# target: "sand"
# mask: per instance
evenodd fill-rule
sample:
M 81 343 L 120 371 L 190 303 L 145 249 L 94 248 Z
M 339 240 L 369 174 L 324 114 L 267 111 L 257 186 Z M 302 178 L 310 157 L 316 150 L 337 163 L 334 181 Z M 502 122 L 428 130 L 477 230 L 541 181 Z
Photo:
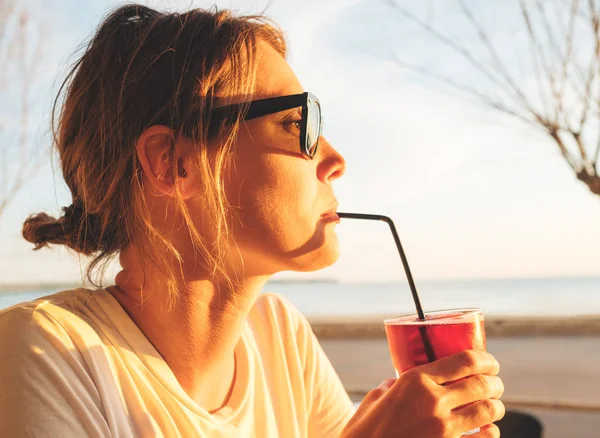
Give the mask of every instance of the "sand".
M 591 316 L 555 317 L 536 317 L 486 316 L 485 321 L 486 332 L 489 337 L 554 336 L 600 336 L 600 315 L 589 315 Z M 379 338 L 385 336 L 384 327 L 382 321 L 387 318 L 385 314 L 380 316 L 358 317 L 341 317 L 309 318 L 315 333 L 321 338 Z

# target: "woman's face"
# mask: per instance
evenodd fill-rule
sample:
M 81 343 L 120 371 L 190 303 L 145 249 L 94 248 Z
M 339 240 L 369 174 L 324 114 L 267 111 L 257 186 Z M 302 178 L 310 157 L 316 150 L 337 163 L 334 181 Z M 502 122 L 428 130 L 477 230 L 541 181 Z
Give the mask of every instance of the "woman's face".
M 244 269 L 247 275 L 264 275 L 285 270 L 308 271 L 319 269 L 330 265 L 337 260 L 339 253 L 338 242 L 333 228 L 339 219 L 326 215 L 336 211 L 337 201 L 331 184 L 344 173 L 345 160 L 322 136 L 319 141 L 319 149 L 312 160 L 303 156 L 300 151 L 299 131 L 297 122 L 301 117 L 301 107 L 249 120 L 241 124 L 231 169 L 225 175 L 229 174 L 225 187 L 229 202 L 239 213 L 240 223 L 234 224 L 233 234 L 244 262 Z M 305 91 L 284 58 L 266 42 L 258 50 L 259 59 L 256 91 L 251 100 L 301 93 Z

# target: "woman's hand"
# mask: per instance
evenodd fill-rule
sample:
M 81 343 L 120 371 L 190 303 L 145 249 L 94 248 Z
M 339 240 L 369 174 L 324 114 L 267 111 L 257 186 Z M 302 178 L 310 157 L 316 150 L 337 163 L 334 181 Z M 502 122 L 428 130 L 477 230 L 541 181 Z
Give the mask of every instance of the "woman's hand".
M 456 438 L 465 432 L 481 427 L 481 432 L 469 436 L 475 438 L 500 437 L 499 429 L 492 423 L 502 418 L 505 413 L 504 405 L 499 399 L 505 390 L 502 381 L 497 375 L 499 371 L 499 364 L 490 353 L 475 351 L 465 351 L 410 370 L 404 373 L 397 379 L 388 379 L 367 394 L 357 411 L 345 428 L 342 437 L 347 438 L 372 438 L 387 437 L 410 438 Z

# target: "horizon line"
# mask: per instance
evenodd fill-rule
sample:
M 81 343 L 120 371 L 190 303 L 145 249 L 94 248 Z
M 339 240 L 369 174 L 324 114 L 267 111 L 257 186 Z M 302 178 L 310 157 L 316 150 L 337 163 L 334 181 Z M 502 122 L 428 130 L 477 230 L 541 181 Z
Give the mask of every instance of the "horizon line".
M 578 275 L 534 276 L 494 277 L 447 278 L 436 278 L 420 280 L 417 283 L 472 282 L 476 282 L 480 281 L 493 282 L 513 281 L 518 280 L 524 281 L 545 280 L 565 280 L 600 279 L 600 274 L 593 275 Z M 304 279 L 300 278 L 280 279 L 276 278 L 267 281 L 267 284 L 302 284 L 311 283 L 316 284 L 331 283 L 344 285 L 345 284 L 365 285 L 380 284 L 393 284 L 406 283 L 406 279 L 382 280 L 377 279 L 352 281 L 334 278 L 312 278 Z M 57 281 L 59 282 L 19 283 L 0 283 L 0 292 L 21 291 L 33 291 L 43 289 L 67 289 L 81 287 L 97 287 L 86 282 L 75 282 Z

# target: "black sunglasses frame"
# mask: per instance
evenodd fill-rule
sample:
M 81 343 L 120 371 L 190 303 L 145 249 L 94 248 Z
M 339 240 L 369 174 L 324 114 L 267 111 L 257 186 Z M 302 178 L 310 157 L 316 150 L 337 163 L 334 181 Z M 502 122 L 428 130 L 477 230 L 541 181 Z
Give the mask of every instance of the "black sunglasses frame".
M 241 106 L 249 104 L 248 110 L 243 120 L 250 120 L 282 111 L 298 107 L 302 107 L 302 118 L 300 124 L 300 150 L 303 156 L 313 159 L 317 151 L 319 139 L 321 137 L 323 126 L 323 122 L 320 103 L 317 97 L 308 92 L 303 93 L 256 100 L 246 103 L 239 103 L 216 108 L 212 112 L 211 117 L 211 121 L 223 119 L 233 112 L 239 111 Z M 311 151 L 309 142 L 308 129 L 308 118 L 309 104 L 315 103 L 319 110 L 319 131 L 314 146 Z

